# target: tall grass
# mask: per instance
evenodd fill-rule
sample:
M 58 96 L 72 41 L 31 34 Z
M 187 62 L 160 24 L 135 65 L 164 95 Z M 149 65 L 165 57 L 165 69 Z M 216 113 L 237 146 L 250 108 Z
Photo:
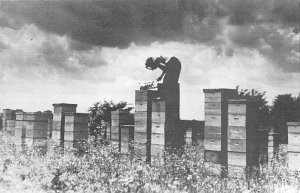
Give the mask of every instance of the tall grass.
M 204 167 L 203 158 L 203 151 L 201 147 L 190 146 L 186 147 L 184 153 L 180 156 L 172 154 L 167 154 L 165 160 L 165 164 L 158 159 L 153 159 L 151 165 L 145 163 L 136 156 L 119 154 L 116 148 L 91 139 L 87 143 L 84 154 L 77 154 L 75 150 L 69 149 L 63 150 L 56 144 L 50 141 L 47 153 L 43 155 L 30 147 L 26 147 L 26 151 L 21 152 L 14 148 L 11 137 L 4 135 L 0 135 L 0 192 L 206 192 L 224 192 L 228 193 L 239 192 L 282 192 L 287 193 L 287 187 L 291 192 L 300 191 L 300 177 L 299 173 L 290 171 L 283 165 L 279 162 L 275 161 L 272 167 L 264 166 L 262 170 L 259 174 L 246 178 L 233 177 L 221 179 L 217 176 L 209 175 L 209 171 Z

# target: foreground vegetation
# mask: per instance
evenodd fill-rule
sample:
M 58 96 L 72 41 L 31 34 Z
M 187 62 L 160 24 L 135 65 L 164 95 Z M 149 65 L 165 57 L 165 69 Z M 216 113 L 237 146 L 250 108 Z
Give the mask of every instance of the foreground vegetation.
M 1 134 L 0 139 L 0 192 L 226 192 L 230 193 L 237 192 L 295 192 L 300 191 L 300 175 L 296 172 L 291 172 L 276 162 L 272 169 L 265 168 L 261 174 L 248 179 L 242 178 L 228 178 L 222 179 L 209 175 L 204 167 L 203 160 L 203 151 L 198 147 L 186 147 L 184 154 L 180 157 L 173 155 L 167 155 L 166 160 L 166 164 L 161 163 L 155 159 L 151 166 L 131 156 L 120 155 L 114 147 L 104 145 L 91 139 L 86 146 L 86 154 L 78 155 L 71 149 L 67 150 L 63 153 L 59 147 L 51 143 L 50 147 L 46 155 L 39 155 L 39 153 L 28 147 L 26 151 L 22 153 L 17 151 L 11 143 L 11 138 Z

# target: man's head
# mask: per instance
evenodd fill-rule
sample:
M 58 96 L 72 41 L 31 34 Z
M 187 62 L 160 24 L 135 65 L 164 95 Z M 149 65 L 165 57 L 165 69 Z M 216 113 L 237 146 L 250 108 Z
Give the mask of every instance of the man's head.
M 166 57 L 160 56 L 161 57 L 156 57 L 155 59 L 152 57 L 150 57 L 147 59 L 145 64 L 147 69 L 152 70 L 156 69 L 159 65 L 161 63 L 163 63 L 163 65 L 166 61 Z
M 147 69 L 152 70 L 156 69 L 158 67 L 158 63 L 156 62 L 155 61 L 153 57 L 149 57 L 146 61 L 145 65 Z

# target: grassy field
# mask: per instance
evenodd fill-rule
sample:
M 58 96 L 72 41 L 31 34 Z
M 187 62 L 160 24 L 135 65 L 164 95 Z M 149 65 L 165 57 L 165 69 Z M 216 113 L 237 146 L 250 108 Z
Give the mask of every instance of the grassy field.
M 203 160 L 203 150 L 198 147 L 186 147 L 184 154 L 180 157 L 173 155 L 167 155 L 165 165 L 154 159 L 152 165 L 146 164 L 135 157 L 120 155 L 116 149 L 110 146 L 106 146 L 96 142 L 89 141 L 86 147 L 86 153 L 80 156 L 75 154 L 73 150 L 69 149 L 64 152 L 55 144 L 51 144 L 46 155 L 42 155 L 28 147 L 26 151 L 22 153 L 17 151 L 11 143 L 11 137 L 0 134 L 0 192 L 107 192 L 139 192 L 143 193 L 150 192 L 223 192 L 231 193 L 238 192 L 284 192 L 284 193 L 300 191 L 300 174 L 296 172 L 291 172 L 276 161 L 271 169 L 266 167 L 260 174 L 246 179 L 242 178 L 229 178 L 221 179 L 218 177 L 209 175 L 204 167 Z

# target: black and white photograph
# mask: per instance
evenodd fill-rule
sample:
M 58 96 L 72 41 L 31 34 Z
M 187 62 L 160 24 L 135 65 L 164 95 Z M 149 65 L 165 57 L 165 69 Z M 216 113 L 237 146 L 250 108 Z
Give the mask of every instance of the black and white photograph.
M 0 0 L 0 193 L 220 193 L 300 193 L 300 0 Z

